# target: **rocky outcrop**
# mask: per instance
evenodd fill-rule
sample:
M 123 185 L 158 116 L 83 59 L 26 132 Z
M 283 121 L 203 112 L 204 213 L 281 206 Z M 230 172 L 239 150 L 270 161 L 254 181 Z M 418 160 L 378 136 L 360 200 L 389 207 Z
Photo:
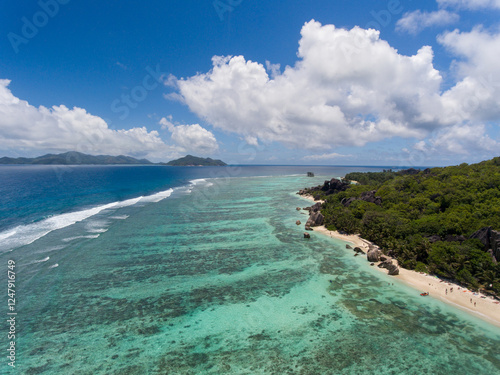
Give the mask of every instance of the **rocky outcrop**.
M 309 212 L 311 215 L 311 213 L 320 211 L 322 207 L 322 204 L 318 202 L 318 203 L 315 204 L 309 208 Z
M 380 257 L 382 253 L 379 249 L 375 248 L 371 249 L 367 252 L 367 260 L 370 262 L 376 262 L 380 261 Z
M 399 267 L 392 263 L 387 267 L 388 271 L 388 274 L 391 275 L 399 275 Z
M 377 266 L 380 268 L 384 268 L 388 270 L 388 274 L 391 275 L 398 275 L 399 273 L 399 267 L 393 263 L 391 259 L 386 258 L 386 260 L 382 262 Z
M 484 227 L 473 233 L 470 237 L 472 239 L 478 239 L 484 246 L 484 250 L 488 252 L 493 255 L 494 261 L 496 262 L 500 261 L 500 231 L 492 230 L 492 227 Z
M 358 253 L 365 254 L 365 252 L 359 247 L 355 247 L 354 250 L 357 254 Z
M 307 227 L 312 227 L 319 226 L 323 225 L 324 221 L 324 217 L 321 213 L 317 211 L 318 212 L 312 212 L 310 216 L 305 225 L 307 229 Z
M 310 238 L 310 234 L 305 232 L 304 234 L 304 238 L 310 239 L 308 238 Z
M 347 198 L 342 199 L 341 204 L 342 204 L 346 207 L 349 207 L 354 201 L 358 200 L 362 200 L 368 202 L 373 203 L 380 206 L 382 204 L 382 200 L 381 198 L 376 196 L 376 190 L 366 192 L 362 193 L 360 197 L 358 198 L 355 197 Z
M 323 185 L 315 186 L 317 187 L 307 188 L 300 190 L 298 194 L 301 195 L 309 194 L 314 196 L 314 192 L 321 192 L 326 195 L 329 195 L 344 191 L 350 186 L 350 182 L 345 182 L 338 179 L 333 178 L 330 180 L 325 181 Z
M 383 200 L 379 197 L 375 196 L 376 192 L 377 191 L 373 190 L 371 191 L 370 191 L 362 193 L 360 199 L 365 201 L 368 202 L 373 203 L 377 205 L 381 205 L 382 201 Z
M 441 241 L 441 237 L 438 235 L 433 235 L 426 238 L 428 239 L 430 243 L 432 243 L 436 242 Z

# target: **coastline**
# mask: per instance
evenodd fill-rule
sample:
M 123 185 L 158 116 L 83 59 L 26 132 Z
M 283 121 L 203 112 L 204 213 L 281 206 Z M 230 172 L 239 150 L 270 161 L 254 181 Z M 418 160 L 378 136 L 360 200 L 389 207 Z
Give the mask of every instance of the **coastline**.
M 453 305 L 468 313 L 480 318 L 496 326 L 500 327 L 500 302 L 488 296 L 471 291 L 459 285 L 443 280 L 431 275 L 405 269 L 401 267 L 399 269 L 399 275 L 386 277 L 396 278 L 414 289 L 419 293 L 428 292 L 431 297 L 439 299 L 448 304 Z M 314 231 L 333 238 L 348 242 L 362 249 L 366 252 L 372 243 L 362 238 L 358 235 L 349 235 L 341 234 L 337 231 L 330 231 L 324 226 L 311 227 Z M 374 266 L 376 269 L 387 274 L 385 269 L 377 267 L 378 261 Z M 302 196 L 303 198 L 313 201 L 315 200 L 310 196 Z M 393 258 L 393 262 L 397 264 L 397 260 Z

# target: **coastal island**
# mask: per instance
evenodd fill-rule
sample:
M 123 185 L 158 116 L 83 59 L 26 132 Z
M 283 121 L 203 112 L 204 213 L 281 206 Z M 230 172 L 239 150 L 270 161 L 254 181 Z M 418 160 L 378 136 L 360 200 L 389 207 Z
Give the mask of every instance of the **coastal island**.
M 226 166 L 227 164 L 220 160 L 216 160 L 209 158 L 202 158 L 190 155 L 186 156 L 169 162 L 164 165 L 173 166 Z
M 317 230 L 328 235 L 353 243 L 355 256 L 365 253 L 368 261 L 382 269 L 387 268 L 389 275 L 396 275 L 424 292 L 436 293 L 445 299 L 473 311 L 481 306 L 481 313 L 500 322 L 500 263 L 500 215 L 500 157 L 476 164 L 419 170 L 411 169 L 398 171 L 386 170 L 376 173 L 349 173 L 342 179 L 332 179 L 319 186 L 303 189 L 298 194 L 315 201 L 314 205 L 306 208 L 310 215 L 305 230 Z
M 146 159 L 138 159 L 128 156 L 121 155 L 117 156 L 103 155 L 90 155 L 74 151 L 57 154 L 48 154 L 34 158 L 20 157 L 16 158 L 8 157 L 4 157 L 0 158 L 0 164 L 14 164 L 18 165 L 22 164 L 41 165 L 144 165 L 153 164 L 152 162 Z
M 226 166 L 227 164 L 220 160 L 216 160 L 209 158 L 203 158 L 190 155 L 164 163 L 154 163 L 146 159 L 137 159 L 133 157 L 122 155 L 117 156 L 103 155 L 90 155 L 74 151 L 71 151 L 59 154 L 48 154 L 34 158 L 22 157 L 13 158 L 11 157 L 0 157 L 0 164 L 19 165 L 152 165 L 175 166 Z

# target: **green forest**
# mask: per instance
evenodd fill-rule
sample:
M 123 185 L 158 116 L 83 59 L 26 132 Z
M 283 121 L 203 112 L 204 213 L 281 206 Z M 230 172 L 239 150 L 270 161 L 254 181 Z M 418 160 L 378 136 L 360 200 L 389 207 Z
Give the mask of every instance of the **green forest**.
M 496 231 L 500 229 L 500 157 L 479 163 L 421 170 L 412 169 L 400 171 L 385 170 L 377 173 L 351 173 L 346 175 L 343 181 L 326 181 L 325 185 L 308 189 L 304 192 L 326 201 L 321 208 L 328 229 L 343 231 L 350 234 L 357 233 L 379 246 L 384 253 L 397 259 L 400 265 L 405 268 L 433 274 L 458 283 L 474 290 L 480 289 L 500 296 L 500 262 L 500 232 L 498 239 L 499 248 L 489 240 L 492 235 L 495 240 Z M 475 233 L 483 228 L 480 234 Z

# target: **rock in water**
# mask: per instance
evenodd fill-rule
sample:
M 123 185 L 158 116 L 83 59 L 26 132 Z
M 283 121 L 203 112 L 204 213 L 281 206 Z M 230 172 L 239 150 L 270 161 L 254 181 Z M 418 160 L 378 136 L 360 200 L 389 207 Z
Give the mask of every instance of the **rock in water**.
M 304 234 L 304 238 L 310 239 L 308 238 L 310 238 L 310 234 L 305 232 Z
M 352 247 L 350 245 L 346 244 L 346 249 L 352 249 Z
M 365 252 L 359 247 L 355 247 L 354 250 L 356 253 L 360 253 L 365 254 Z
M 300 225 L 301 223 L 300 219 L 299 221 L 298 219 L 296 222 L 296 225 Z

